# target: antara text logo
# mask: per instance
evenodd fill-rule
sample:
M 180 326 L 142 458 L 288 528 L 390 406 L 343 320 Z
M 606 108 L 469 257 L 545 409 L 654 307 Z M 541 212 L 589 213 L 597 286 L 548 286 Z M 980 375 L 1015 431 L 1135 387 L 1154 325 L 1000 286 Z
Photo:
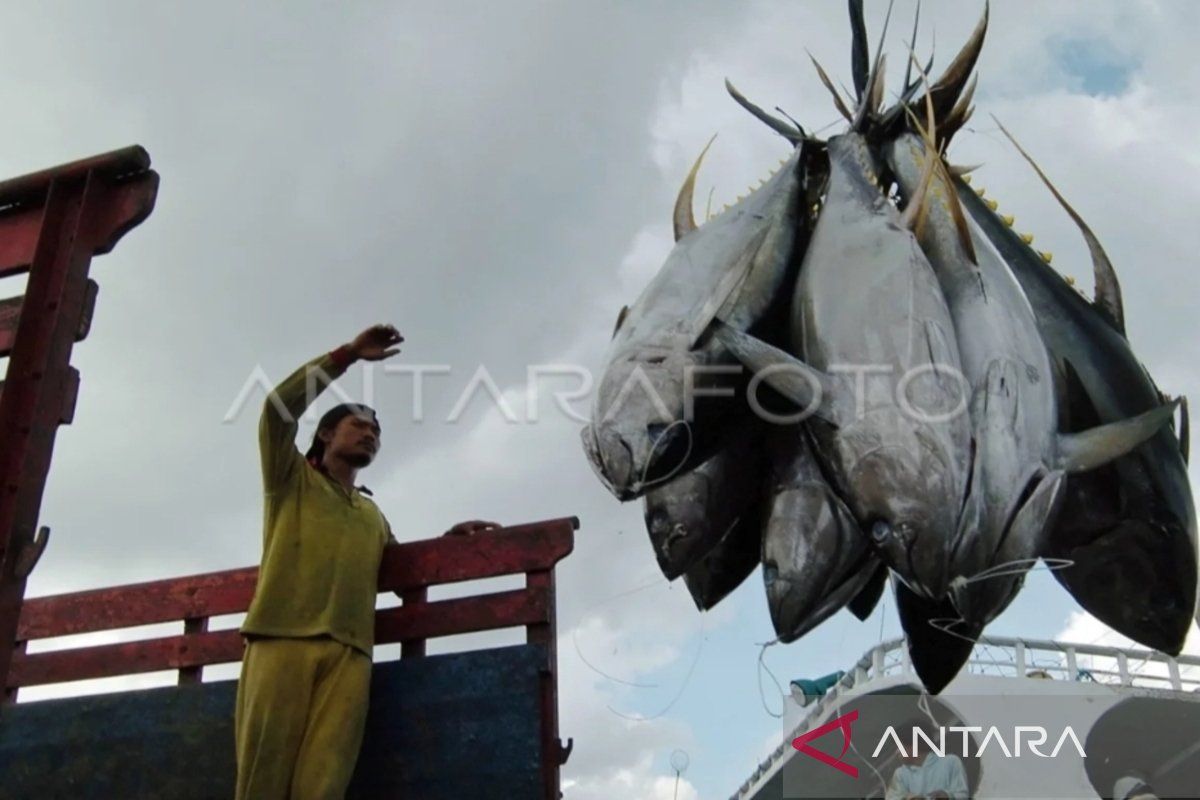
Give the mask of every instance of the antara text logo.
M 1056 758 L 1064 748 L 1071 748 L 1082 758 L 1086 758 L 1085 750 L 1074 730 L 1069 725 L 1063 729 L 1048 752 L 1044 750 L 1051 740 L 1050 731 L 1041 726 L 1013 726 L 1011 730 L 997 726 L 952 725 L 936 728 L 938 736 L 936 741 L 922 729 L 914 728 L 909 736 L 902 736 L 894 726 L 887 726 L 871 753 L 871 759 L 878 758 L 888 747 L 906 758 L 912 753 L 924 752 L 943 757 L 947 754 L 947 742 L 958 736 L 961 746 L 952 752 L 967 757 L 980 757 L 989 752 L 1005 758 L 1019 758 L 1027 754 L 1041 758 Z M 841 760 L 851 746 L 853 723 L 859 718 L 859 711 L 853 710 L 795 738 L 792 742 L 793 748 L 854 778 L 858 778 L 858 768 Z M 814 747 L 810 743 L 834 731 L 840 731 L 842 735 L 841 750 L 836 757 Z

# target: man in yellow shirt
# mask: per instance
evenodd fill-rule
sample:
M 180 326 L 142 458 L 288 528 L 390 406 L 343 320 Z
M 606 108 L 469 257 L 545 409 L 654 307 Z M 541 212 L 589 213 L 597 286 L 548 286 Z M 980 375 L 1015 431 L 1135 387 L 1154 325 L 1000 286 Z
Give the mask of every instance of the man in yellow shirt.
M 265 495 L 263 553 L 255 595 L 241 629 L 247 641 L 236 701 L 237 800 L 341 800 L 350 780 L 362 740 L 369 695 L 378 571 L 384 547 L 396 541 L 387 521 L 364 487 L 355 485 L 358 470 L 371 464 L 379 450 L 381 430 L 373 410 L 361 404 L 341 404 L 322 416 L 306 457 L 296 449 L 297 420 L 320 393 L 356 360 L 379 361 L 397 354 L 403 338 L 391 325 L 375 325 L 348 343 L 301 366 L 268 396 L 260 419 L 259 438 Z M 448 534 L 469 534 L 496 527 L 494 523 L 473 521 L 457 524 Z

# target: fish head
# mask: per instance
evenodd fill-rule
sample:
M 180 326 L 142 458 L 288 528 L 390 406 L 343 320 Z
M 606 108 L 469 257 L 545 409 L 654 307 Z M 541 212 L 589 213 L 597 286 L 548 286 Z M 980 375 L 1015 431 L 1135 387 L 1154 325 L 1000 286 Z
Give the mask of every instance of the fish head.
M 729 500 L 719 490 L 724 484 L 722 471 L 713 469 L 713 464 L 707 463 L 678 477 L 666 485 L 651 490 L 645 495 L 644 511 L 645 523 L 660 567 L 667 578 L 673 580 L 701 558 L 724 537 L 738 520 L 738 515 L 730 515 Z
M 694 352 L 681 348 L 659 347 L 638 347 L 611 361 L 598 387 L 593 420 L 582 432 L 584 450 L 594 470 L 606 488 L 622 501 L 638 498 L 649 488 L 662 483 L 682 471 L 692 451 L 694 407 L 690 397 L 696 391 L 691 377 L 703 360 Z
M 861 535 L 852 517 L 826 483 L 809 482 L 784 489 L 772 498 L 771 511 L 764 530 L 762 558 L 764 582 L 770 614 L 776 630 L 793 638 L 811 627 L 813 614 L 819 609 L 831 587 L 844 577 L 840 573 L 844 556 L 860 539 Z
M 946 593 L 950 576 L 950 553 L 955 537 L 958 514 L 962 501 L 962 478 L 947 448 L 937 435 L 919 425 L 908 425 L 902 420 L 890 420 L 889 424 L 864 426 L 856 423 L 846 429 L 839 442 L 852 508 L 864 532 L 869 535 L 885 562 L 918 593 L 938 599 Z

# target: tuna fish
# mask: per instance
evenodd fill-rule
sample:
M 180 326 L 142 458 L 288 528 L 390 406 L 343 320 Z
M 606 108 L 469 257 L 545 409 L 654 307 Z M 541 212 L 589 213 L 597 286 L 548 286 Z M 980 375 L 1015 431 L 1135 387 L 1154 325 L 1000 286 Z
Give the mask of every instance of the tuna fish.
M 635 498 L 706 456 L 706 437 L 720 426 L 696 424 L 693 401 L 699 388 L 709 388 L 721 366 L 734 366 L 725 347 L 710 336 L 710 324 L 717 316 L 744 332 L 762 320 L 790 278 L 793 248 L 804 227 L 796 212 L 804 181 L 804 154 L 807 148 L 803 143 L 766 183 L 723 213 L 697 228 L 691 216 L 692 195 L 699 158 L 682 188 L 674 216 L 677 243 L 662 268 L 618 323 L 595 398 L 592 421 L 582 432 L 583 445 L 594 470 L 607 488 L 621 501 Z
M 950 582 L 949 560 L 969 472 L 970 432 L 953 323 L 937 279 L 908 224 L 879 188 L 879 170 L 863 136 L 849 133 L 829 139 L 830 180 L 827 196 L 801 265 L 792 305 L 793 350 L 800 358 L 763 344 L 729 326 L 716 333 L 752 371 L 781 370 L 766 381 L 808 409 L 814 394 L 803 390 L 805 380 L 787 380 L 783 370 L 816 370 L 823 419 L 810 419 L 818 454 L 861 528 L 868 531 L 889 565 L 919 591 L 940 598 Z
M 757 503 L 745 516 L 739 518 L 717 545 L 699 562 L 688 569 L 684 574 L 684 581 L 698 609 L 702 611 L 711 609 L 745 581 L 759 564 L 762 541 L 762 520 L 761 503 Z
M 648 492 L 644 497 L 645 521 L 657 561 L 665 577 L 672 580 L 685 573 L 718 546 L 739 520 L 753 515 L 758 522 L 766 467 L 762 431 L 751 419 L 735 428 L 728 444 L 699 466 Z
M 794 147 L 780 171 L 731 210 L 698 227 L 691 216 L 694 166 L 675 204 L 676 248 L 637 302 L 619 317 L 583 446 L 605 486 L 622 501 L 645 495 L 647 528 L 660 566 L 668 577 L 682 576 L 698 608 L 709 609 L 745 580 L 760 560 L 773 624 L 782 641 L 795 641 L 843 606 L 865 620 L 891 578 L 913 665 L 926 688 L 937 693 L 957 674 L 983 629 L 1012 601 L 1036 557 L 1060 561 L 1056 576 L 1085 608 L 1122 633 L 1158 650 L 1177 654 L 1197 612 L 1197 528 L 1187 473 L 1187 407 L 1162 395 L 1129 346 L 1117 276 L 1093 232 L 1037 169 L 1087 240 L 1096 273 L 1096 301 L 1084 299 L 1020 236 L 941 157 L 945 145 L 972 117 L 973 78 L 988 23 L 988 6 L 968 41 L 936 82 L 906 76 L 893 107 L 884 110 L 883 53 L 870 57 L 861 0 L 850 0 L 854 102 L 848 103 L 822 68 L 816 70 L 850 129 L 824 142 L 758 107 L 726 83 L 734 99 Z M 792 417 L 782 428 L 746 421 L 745 399 L 736 396 L 693 402 L 704 389 L 755 389 L 764 382 L 775 391 L 750 395 L 752 410 Z M 899 209 L 888 194 L 894 177 L 903 199 Z M 1178 437 L 1170 423 L 1177 404 L 1183 407 Z
M 762 545 L 763 577 L 774 629 L 782 641 L 790 642 L 804 635 L 857 597 L 876 574 L 880 563 L 847 507 L 827 483 L 809 445 L 807 430 L 802 426 L 774 429 L 770 446 L 773 462 L 767 491 L 768 513 Z
M 1126 453 L 1150 437 L 1169 420 L 1174 407 L 1164 406 L 1135 418 L 1077 434 L 1057 435 L 1058 417 L 1050 362 L 1027 298 L 1009 269 L 987 241 L 974 241 L 947 170 L 939 156 L 917 234 L 945 294 L 955 326 L 963 372 L 971 391 L 973 474 L 957 536 L 952 566 L 962 579 L 954 586 L 952 601 L 971 631 L 979 631 L 1002 611 L 1016 594 L 1024 572 L 1042 552 L 1044 531 L 1053 523 L 1061 493 L 1063 472 L 1089 469 Z M 912 197 L 919 189 L 925 158 L 933 144 L 904 133 L 884 149 L 902 193 Z M 997 574 L 972 584 L 966 581 L 990 568 Z
M 1179 653 L 1197 610 L 1197 536 L 1196 517 L 1181 444 L 1171 426 L 1164 426 L 1139 448 L 1104 467 L 1068 478 L 1063 507 L 1043 554 L 1072 564 L 1053 573 L 1083 607 L 1107 625 L 1142 644 L 1172 654 Z M 1115 272 L 1096 237 L 1056 190 L 1051 189 L 1082 230 L 1092 252 L 1098 296 L 1093 304 L 1066 282 L 1035 250 L 960 179 L 955 185 L 966 210 L 1012 270 L 1032 305 L 1039 331 L 1051 356 L 1064 429 L 1075 432 L 1128 418 L 1160 407 L 1166 400 L 1132 350 L 1124 334 L 1123 309 Z

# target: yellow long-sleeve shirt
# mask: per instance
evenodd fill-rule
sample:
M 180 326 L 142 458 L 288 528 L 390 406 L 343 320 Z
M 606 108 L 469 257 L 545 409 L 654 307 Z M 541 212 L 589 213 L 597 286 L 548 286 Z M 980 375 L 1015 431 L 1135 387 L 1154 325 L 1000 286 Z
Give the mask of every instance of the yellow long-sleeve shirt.
M 383 549 L 392 537 L 388 523 L 375 503 L 356 489 L 350 490 L 309 464 L 295 446 L 298 419 L 315 397 L 344 372 L 351 359 L 343 348 L 310 361 L 284 380 L 267 398 L 260 420 L 259 437 L 265 498 L 264 509 L 263 552 L 255 595 L 240 631 L 244 634 L 279 637 L 305 637 L 326 634 L 371 656 L 374 639 L 374 618 L 378 571 Z

